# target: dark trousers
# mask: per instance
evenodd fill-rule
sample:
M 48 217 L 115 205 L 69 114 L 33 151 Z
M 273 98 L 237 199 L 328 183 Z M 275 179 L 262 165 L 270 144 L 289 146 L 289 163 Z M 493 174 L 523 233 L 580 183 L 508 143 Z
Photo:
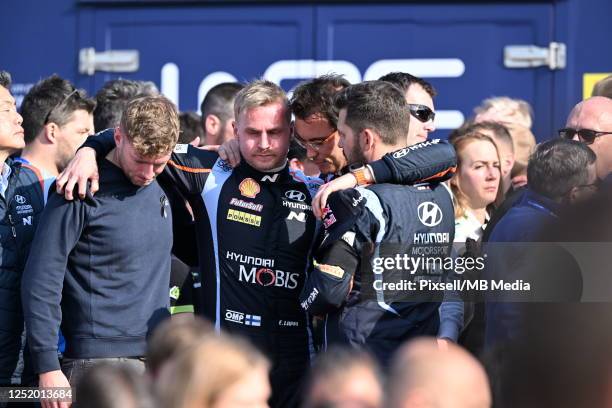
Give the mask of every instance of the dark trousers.
M 145 370 L 144 358 L 132 357 L 120 357 L 118 358 L 103 358 L 81 359 L 64 358 L 62 361 L 61 368 L 64 374 L 73 388 L 77 386 L 79 381 L 87 371 L 97 364 L 104 363 L 110 363 L 115 364 L 128 365 L 135 369 L 139 373 L 144 374 Z

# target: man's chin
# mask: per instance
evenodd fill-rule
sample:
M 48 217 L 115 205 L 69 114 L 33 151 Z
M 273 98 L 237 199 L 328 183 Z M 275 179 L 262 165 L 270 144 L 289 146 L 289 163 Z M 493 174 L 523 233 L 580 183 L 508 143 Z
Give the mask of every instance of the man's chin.
M 264 172 L 272 170 L 277 168 L 283 165 L 284 159 L 279 160 L 279 158 L 275 156 L 273 158 L 272 156 L 268 158 L 257 157 L 252 159 L 249 163 L 252 167 L 259 171 L 263 171 Z
M 143 187 L 151 184 L 154 180 L 154 179 L 147 180 L 135 178 L 136 179 L 132 178 L 134 179 L 131 179 L 132 184 L 137 185 L 135 186 Z

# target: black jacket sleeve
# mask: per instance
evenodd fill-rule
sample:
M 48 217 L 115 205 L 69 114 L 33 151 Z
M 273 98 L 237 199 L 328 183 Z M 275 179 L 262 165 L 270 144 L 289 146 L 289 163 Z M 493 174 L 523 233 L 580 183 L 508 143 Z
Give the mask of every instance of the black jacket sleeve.
M 28 261 L 23 273 L 21 289 L 23 308 L 27 335 L 35 372 L 42 373 L 60 369 L 57 352 L 58 333 L 62 317 L 60 305 L 65 274 L 69 255 L 81 236 L 87 217 L 85 202 L 80 200 L 65 201 L 61 195 L 51 194 L 43 213 L 33 241 Z
M 183 195 L 187 197 L 195 194 L 199 194 L 203 191 L 206 180 L 216 162 L 219 157 L 217 153 L 196 148 L 188 144 L 177 144 L 164 171 L 160 176 L 165 182 L 167 181 L 176 186 Z M 232 169 L 228 166 L 228 172 Z
M 303 309 L 313 315 L 325 314 L 342 306 L 348 295 L 355 272 L 359 266 L 359 255 L 346 242 L 339 240 L 324 248 L 317 254 L 313 263 L 314 268 L 309 275 L 300 296 L 300 303 Z
M 377 183 L 389 183 L 406 185 L 427 182 L 440 182 L 451 178 L 456 169 L 457 163 L 456 153 L 452 145 L 446 141 L 438 139 L 431 139 L 387 154 L 381 159 L 369 164 Z
M 89 136 L 84 143 L 80 148 L 87 147 L 94 149 L 98 158 L 104 157 L 117 146 L 114 139 L 114 129 L 108 129 L 91 136 Z
M 325 314 L 341 307 L 346 300 L 351 288 L 354 277 L 360 266 L 360 259 L 356 236 L 362 235 L 360 226 L 364 223 L 369 223 L 368 211 L 360 194 L 355 189 L 350 189 L 332 193 L 328 200 L 323 221 L 325 229 L 324 235 L 320 245 L 314 256 L 313 267 L 307 278 L 300 296 L 300 303 L 303 309 L 313 315 Z

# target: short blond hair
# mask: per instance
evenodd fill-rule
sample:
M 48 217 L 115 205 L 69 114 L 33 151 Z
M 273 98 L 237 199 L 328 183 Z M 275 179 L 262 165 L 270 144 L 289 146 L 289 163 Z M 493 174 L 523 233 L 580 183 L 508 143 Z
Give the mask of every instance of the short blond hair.
M 279 102 L 286 108 L 286 113 L 285 118 L 289 124 L 291 117 L 291 113 L 287 96 L 284 90 L 272 82 L 265 80 L 256 80 L 251 82 L 237 93 L 234 105 L 235 120 L 239 120 L 240 113 L 251 108 L 260 107 Z
M 155 158 L 170 153 L 176 144 L 178 139 L 180 128 L 178 112 L 176 106 L 168 99 L 161 95 L 138 97 L 130 101 L 123 112 L 120 124 L 121 128 L 137 153 L 142 156 Z
M 157 388 L 162 408 L 208 408 L 212 407 L 224 391 L 242 379 L 257 367 L 263 367 L 268 370 L 270 366 L 268 360 L 253 346 L 244 339 L 222 335 L 206 337 L 179 355 L 161 374 Z
M 533 114 L 531 106 L 527 101 L 520 99 L 516 99 L 504 96 L 500 97 L 494 97 L 486 99 L 478 106 L 473 110 L 476 116 L 474 122 L 491 121 L 501 123 L 507 126 L 513 124 L 522 126 L 530 129 L 532 125 L 532 118 Z

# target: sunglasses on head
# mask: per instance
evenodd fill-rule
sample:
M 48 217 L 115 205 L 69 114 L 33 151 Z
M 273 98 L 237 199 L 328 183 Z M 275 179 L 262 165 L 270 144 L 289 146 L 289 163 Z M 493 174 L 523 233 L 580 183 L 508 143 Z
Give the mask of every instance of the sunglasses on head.
M 612 132 L 597 131 L 589 129 L 582 129 L 578 130 L 570 128 L 559 129 L 558 133 L 560 138 L 571 140 L 577 134 L 580 140 L 586 144 L 592 144 L 596 138 L 605 135 L 612 134 Z
M 434 120 L 435 116 L 435 112 L 434 112 L 428 107 L 424 105 L 416 104 L 408 104 L 411 114 L 420 121 L 424 123 L 430 120 Z
M 63 105 L 74 95 L 80 96 L 79 93 L 78 89 L 74 89 L 73 91 L 68 94 L 56 105 L 49 111 L 45 118 L 44 124 L 46 125 L 46 124 L 50 122 L 50 119 L 54 112 L 58 111 L 61 106 Z

